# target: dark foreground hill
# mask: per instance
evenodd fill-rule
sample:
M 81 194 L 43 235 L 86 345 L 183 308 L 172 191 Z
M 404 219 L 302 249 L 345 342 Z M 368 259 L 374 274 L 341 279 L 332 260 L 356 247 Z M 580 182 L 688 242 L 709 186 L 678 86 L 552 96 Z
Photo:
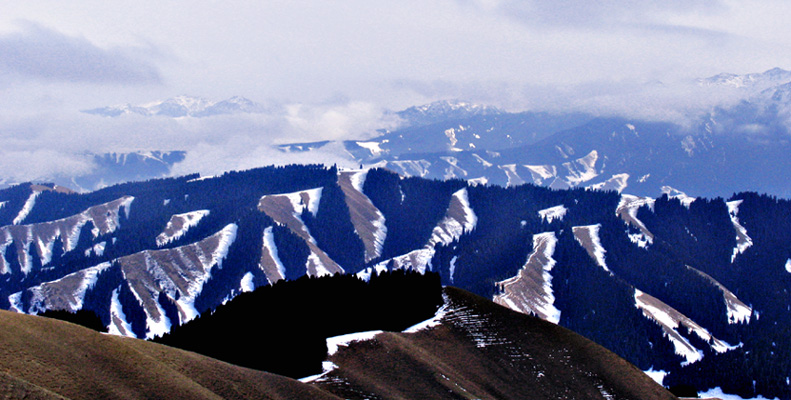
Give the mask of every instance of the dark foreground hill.
M 403 333 L 383 332 L 366 340 L 342 342 L 337 345 L 338 351 L 329 357 L 329 371 L 312 381 L 317 386 L 347 398 L 458 399 L 462 398 L 493 399 L 669 399 L 676 398 L 634 366 L 602 347 L 569 330 L 534 317 L 518 313 L 497 305 L 483 298 L 449 286 L 444 292 L 445 304 L 433 321 L 411 328 Z
M 381 333 L 370 340 L 353 343 L 336 351 L 324 365 L 335 365 L 335 369 L 306 383 L 276 375 L 235 366 L 199 355 L 140 340 L 101 334 L 62 321 L 1 311 L 0 319 L 0 394 L 3 398 L 70 399 L 186 398 L 195 399 L 247 398 L 294 399 L 373 398 L 377 399 L 420 398 L 545 399 L 549 398 L 590 399 L 674 399 L 672 395 L 633 366 L 605 349 L 568 330 L 532 317 L 512 312 L 487 300 L 449 287 L 444 293 L 445 305 L 434 320 L 412 333 Z

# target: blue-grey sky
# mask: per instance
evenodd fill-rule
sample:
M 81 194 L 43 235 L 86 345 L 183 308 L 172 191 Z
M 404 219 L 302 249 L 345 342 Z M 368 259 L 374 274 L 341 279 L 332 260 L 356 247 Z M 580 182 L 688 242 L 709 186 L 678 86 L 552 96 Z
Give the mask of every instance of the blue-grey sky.
M 269 156 L 263 146 L 280 141 L 363 137 L 393 121 L 382 120 L 383 109 L 399 109 L 440 99 L 457 98 L 492 104 L 514 110 L 563 107 L 567 104 L 599 104 L 602 108 L 625 102 L 618 94 L 655 81 L 674 83 L 724 72 L 742 73 L 759 72 L 775 67 L 791 69 L 791 30 L 785 18 L 791 14 L 791 3 L 779 0 L 597 1 L 573 0 L 403 0 L 398 2 L 346 1 L 212 1 L 143 0 L 132 2 L 35 0 L 0 4 L 0 146 L 1 160 L 52 159 L 52 154 L 77 155 L 89 148 L 100 151 L 137 149 L 144 144 L 165 149 L 219 147 L 249 149 L 251 143 L 261 144 L 260 159 Z M 127 103 L 139 104 L 185 94 L 219 100 L 236 95 L 277 106 L 281 113 L 248 119 L 188 122 L 128 120 L 108 121 L 78 113 L 80 109 Z M 74 157 L 47 168 L 91 168 Z M 8 162 L 0 161 L 0 174 L 21 173 Z M 26 174 L 31 179 L 45 172 Z

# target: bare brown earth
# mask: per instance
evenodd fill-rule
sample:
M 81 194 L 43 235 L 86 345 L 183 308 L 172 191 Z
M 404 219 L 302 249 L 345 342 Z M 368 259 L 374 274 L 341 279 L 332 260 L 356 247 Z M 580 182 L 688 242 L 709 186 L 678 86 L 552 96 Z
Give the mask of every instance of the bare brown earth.
M 676 399 L 671 393 L 657 384 L 637 368 L 604 348 L 564 328 L 533 317 L 514 312 L 482 298 L 454 288 L 445 288 L 446 302 L 450 307 L 439 326 L 414 333 L 382 333 L 367 341 L 355 342 L 342 348 L 328 359 L 339 367 L 314 382 L 318 386 L 346 398 L 416 399 L 420 398 L 449 399 Z
M 672 395 L 635 367 L 602 347 L 562 327 L 506 309 L 485 299 L 454 288 L 445 288 L 446 311 L 439 325 L 413 333 L 382 333 L 367 341 L 353 343 L 328 358 L 339 367 L 311 384 L 268 373 L 239 367 L 196 354 L 141 340 L 102 334 L 65 322 L 0 310 L 0 399 L 136 399 L 151 398 L 200 399 L 569 399 L 676 399 Z
M 272 374 L 239 367 L 195 354 L 140 340 L 102 334 L 68 323 L 29 315 L 0 311 L 0 398 L 7 399 L 255 399 L 336 399 L 337 397 L 295 380 Z
M 258 209 L 263 212 L 277 223 L 285 226 L 289 228 L 291 232 L 303 239 L 311 252 L 321 263 L 326 270 L 331 274 L 344 272 L 344 270 L 323 251 L 315 242 L 312 238 L 308 229 L 300 219 L 295 216 L 295 211 L 293 206 L 289 199 L 284 195 L 266 195 L 261 198 L 259 202 Z M 308 275 L 313 276 L 319 275 L 319 269 L 314 260 L 309 259 L 307 266 Z M 304 204 L 309 204 L 310 200 L 308 192 L 301 192 L 300 196 Z
M 354 227 L 365 247 L 365 261 L 367 262 L 378 257 L 380 255 L 376 248 L 375 233 L 377 229 L 373 222 L 380 218 L 379 210 L 375 207 L 367 196 L 353 187 L 351 180 L 352 172 L 341 172 L 338 176 L 338 184 L 344 193 L 344 198 L 349 210 L 351 221 Z

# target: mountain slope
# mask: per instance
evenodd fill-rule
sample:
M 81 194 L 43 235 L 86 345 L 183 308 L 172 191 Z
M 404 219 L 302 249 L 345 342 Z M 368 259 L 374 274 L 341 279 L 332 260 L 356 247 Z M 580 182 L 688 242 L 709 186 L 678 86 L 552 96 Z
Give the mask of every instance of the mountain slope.
M 0 363 L 4 367 L 0 383 L 0 394 L 8 398 L 79 399 L 182 398 L 200 399 L 243 398 L 256 399 L 286 399 L 301 398 L 332 399 L 336 397 L 285 377 L 238 367 L 202 356 L 139 340 L 101 334 L 76 325 L 50 319 L 0 311 Z
M 330 355 L 331 370 L 312 380 L 315 385 L 346 398 L 434 398 L 539 399 L 562 398 L 599 399 L 672 399 L 676 398 L 636 368 L 605 349 L 559 326 L 500 307 L 487 300 L 448 286 L 445 290 L 445 305 L 434 320 L 404 333 L 387 332 L 353 336 L 327 341 L 336 343 L 337 351 Z
M 0 393 L 9 398 L 74 399 L 182 398 L 201 399 L 239 398 L 298 399 L 368 398 L 377 399 L 413 398 L 507 398 L 674 399 L 672 395 L 633 366 L 601 347 L 557 325 L 507 310 L 484 299 L 454 288 L 445 288 L 445 304 L 436 317 L 411 328 L 408 333 L 384 332 L 374 335 L 350 335 L 351 340 L 328 339 L 332 353 L 328 358 L 334 369 L 320 376 L 298 381 L 269 373 L 242 368 L 192 353 L 145 341 L 100 334 L 72 324 L 50 319 L 0 311 L 0 362 L 3 366 Z M 373 337 L 373 340 L 350 343 L 362 337 Z

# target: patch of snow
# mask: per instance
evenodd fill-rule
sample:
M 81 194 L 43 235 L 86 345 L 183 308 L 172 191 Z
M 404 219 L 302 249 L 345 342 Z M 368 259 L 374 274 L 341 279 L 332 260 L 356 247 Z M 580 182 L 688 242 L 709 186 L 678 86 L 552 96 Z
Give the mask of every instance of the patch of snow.
M 481 157 L 477 154 L 473 153 L 472 156 L 480 163 L 481 163 L 484 168 L 488 168 L 493 166 L 493 164 L 487 161 Z
M 414 333 L 426 330 L 428 330 L 441 324 L 441 321 L 445 316 L 447 312 L 447 304 L 443 304 L 435 313 L 433 317 L 412 326 L 403 331 L 403 333 Z M 444 299 L 447 295 L 443 294 Z
M 240 282 L 240 287 L 242 292 L 251 292 L 256 289 L 255 288 L 254 281 L 253 283 L 254 276 L 251 272 L 247 272 L 242 278 Z
M 662 186 L 661 190 L 663 194 L 667 194 L 670 199 L 678 199 L 681 203 L 683 205 L 688 209 L 693 201 L 697 198 L 689 196 L 685 193 L 678 190 L 669 186 Z
M 717 398 L 723 400 L 772 400 L 764 397 L 760 395 L 756 397 L 748 399 L 743 398 L 737 395 L 729 394 L 724 393 L 720 387 L 716 387 L 703 392 L 699 392 L 698 395 L 701 398 Z M 778 398 L 774 398 L 773 400 L 779 400 Z
M 381 143 L 372 141 L 370 142 L 365 142 L 359 141 L 361 142 L 355 142 L 357 145 L 368 150 L 371 154 L 372 156 L 376 156 L 384 152 L 384 150 L 380 147 Z
M 542 185 L 545 180 L 551 179 L 557 177 L 557 169 L 555 166 L 547 165 L 524 165 L 524 167 L 528 169 L 533 179 L 533 183 L 537 185 Z
M 566 214 L 568 210 L 565 206 L 561 205 L 557 205 L 549 208 L 537 211 L 543 222 L 544 221 L 550 224 L 553 220 L 558 219 L 560 222 Z
M 638 229 L 641 233 L 632 234 L 628 234 L 631 241 L 640 247 L 644 248 L 653 243 L 653 239 L 654 235 L 649 231 L 642 221 L 637 218 L 637 213 L 640 208 L 646 206 L 652 211 L 654 211 L 655 199 L 647 197 L 641 197 L 623 194 L 616 209 L 616 214 L 629 225 L 633 226 Z
M 590 152 L 590 153 L 583 157 L 570 162 L 567 162 L 562 164 L 568 171 L 566 178 L 567 183 L 572 186 L 577 186 L 582 183 L 589 181 L 598 176 L 595 166 L 598 159 L 598 152 L 594 150 Z
M 508 164 L 506 165 L 499 165 L 498 167 L 506 174 L 507 178 L 507 182 L 506 186 L 509 187 L 517 186 L 526 183 L 518 174 L 516 170 L 516 164 Z
M 453 256 L 449 263 L 449 278 L 452 285 L 454 282 L 455 265 L 458 258 L 458 256 Z
M 377 274 L 388 271 L 385 263 L 381 263 L 371 267 L 365 268 L 356 274 L 357 278 L 364 280 L 365 282 L 369 282 L 371 277 L 374 273 Z
M 211 175 L 207 176 L 201 176 L 197 178 L 189 180 L 186 182 L 189 183 L 196 182 L 205 180 L 210 179 L 212 179 L 216 177 L 215 175 Z
M 738 217 L 739 207 L 743 202 L 741 199 L 736 201 L 731 201 L 726 203 L 729 211 L 729 215 L 736 232 L 736 240 L 737 242 L 731 258 L 731 264 L 735 261 L 736 256 L 743 253 L 748 248 L 753 245 L 752 239 L 748 236 L 747 231 L 740 223 Z
M 134 336 L 134 334 L 130 323 L 128 322 L 119 299 L 119 293 L 120 287 L 113 290 L 112 295 L 110 309 L 110 314 L 111 322 L 107 328 L 109 334 L 121 336 Z
M 279 258 L 278 251 L 277 247 L 274 241 L 273 227 L 269 226 L 264 230 L 263 241 L 263 245 L 269 254 L 276 264 L 279 275 L 279 279 L 285 279 L 286 270 L 284 265 Z M 271 285 L 274 281 L 268 277 L 267 278 L 270 282 Z
M 33 191 L 24 204 L 22 208 L 14 219 L 12 223 L 14 225 L 18 225 L 22 223 L 27 217 L 32 210 L 35 204 L 36 198 L 43 192 L 39 191 Z
M 48 298 L 47 293 L 54 288 L 65 287 L 74 288 L 69 292 L 63 292 L 58 297 L 68 303 L 68 311 L 75 312 L 82 309 L 84 297 L 87 291 L 94 286 L 100 273 L 111 266 L 110 262 L 105 262 L 67 275 L 61 278 L 32 287 L 28 289 L 31 294 L 30 305 L 28 309 L 28 313 L 33 314 L 37 314 L 53 308 L 51 304 L 48 304 Z M 71 283 L 64 284 L 62 283 L 77 280 L 80 282 L 75 286 Z M 66 304 L 59 304 L 60 309 Z
M 614 175 L 609 179 L 603 182 L 587 186 L 586 189 L 590 190 L 611 191 L 615 191 L 620 194 L 628 185 L 629 174 L 624 173 L 620 174 Z
M 24 292 L 20 291 L 10 295 L 8 298 L 9 302 L 9 310 L 14 311 L 18 313 L 24 313 L 22 303 L 21 297 Z
M 163 202 L 163 206 L 167 206 L 170 202 L 172 200 L 168 199 L 164 199 Z
M 533 235 L 533 251 L 528 257 L 522 269 L 513 277 L 496 283 L 496 286 L 504 293 L 494 296 L 493 300 L 497 303 L 506 306 L 512 310 L 527 314 L 533 314 L 552 323 L 558 324 L 561 316 L 561 311 L 554 306 L 555 298 L 553 292 L 551 271 L 557 262 L 553 258 L 557 242 L 557 238 L 554 232 L 545 232 Z
M 320 381 L 329 373 L 334 370 L 338 368 L 338 366 L 332 362 L 328 361 L 322 361 L 322 373 L 302 378 L 298 380 L 304 383 L 310 383 Z
M 306 268 L 309 274 L 311 264 L 315 269 L 316 273 L 314 276 L 318 277 L 332 275 L 332 273 L 328 270 L 319 257 L 315 252 L 311 252 L 308 257 L 306 263 Z
M 156 239 L 157 246 L 161 247 L 179 239 L 190 230 L 189 229 L 196 226 L 204 217 L 210 214 L 210 210 L 198 210 L 196 211 L 173 215 L 167 224 L 163 232 L 158 235 Z M 181 224 L 180 228 L 174 230 L 174 225 Z
M 650 370 L 644 371 L 642 371 L 657 383 L 657 384 L 662 385 L 663 385 L 663 381 L 668 372 L 667 372 L 663 370 L 654 370 L 652 367 Z
M 454 202 L 458 202 L 462 208 L 461 215 L 447 215 L 433 230 L 427 246 L 433 247 L 437 244 L 442 244 L 447 245 L 459 238 L 462 234 L 471 232 L 477 226 L 477 217 L 470 205 L 469 201 L 467 188 L 463 188 L 452 194 L 451 204 L 448 209 L 450 212 Z
M 482 177 L 470 179 L 467 180 L 468 184 L 473 187 L 480 185 L 487 185 L 489 180 L 487 177 L 483 176 Z
M 332 337 L 326 339 L 326 343 L 328 350 L 328 356 L 334 355 L 339 349 L 339 347 L 348 347 L 351 343 L 365 341 L 373 340 L 376 335 L 383 333 L 380 329 L 375 331 L 370 331 L 353 333 Z
M 602 245 L 599 236 L 599 231 L 601 227 L 601 223 L 594 225 L 573 227 L 573 231 L 575 238 L 589 253 L 596 261 L 598 265 L 608 272 L 612 273 L 607 266 L 605 260 L 605 255 L 606 251 Z M 591 247 L 590 249 L 586 247 L 586 241 L 590 242 Z
M 387 161 L 386 164 L 388 168 L 398 172 L 400 169 L 400 175 L 410 176 L 425 177 L 429 172 L 432 163 L 426 160 L 396 160 L 394 161 Z
M 740 347 L 741 345 L 733 346 L 714 337 L 707 330 L 676 310 L 653 297 L 635 289 L 635 306 L 643 311 L 644 316 L 657 322 L 663 329 L 666 336 L 674 346 L 675 353 L 686 359 L 682 366 L 694 363 L 703 358 L 703 351 L 694 347 L 688 339 L 680 334 L 678 328 L 682 326 L 696 335 L 710 346 L 712 350 L 721 353 Z

